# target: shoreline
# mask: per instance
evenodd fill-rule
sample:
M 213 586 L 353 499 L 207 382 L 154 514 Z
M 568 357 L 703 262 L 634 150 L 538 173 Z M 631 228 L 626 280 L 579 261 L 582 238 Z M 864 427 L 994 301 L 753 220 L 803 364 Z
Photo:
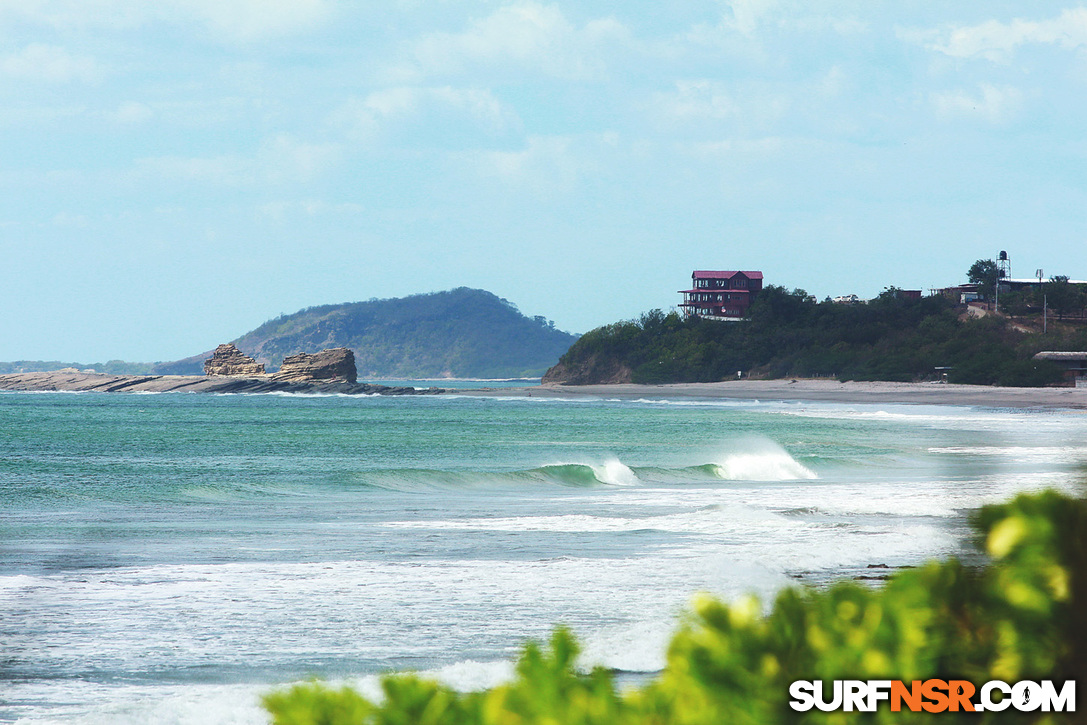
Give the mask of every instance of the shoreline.
M 1087 388 L 1020 388 L 929 383 L 906 383 L 877 381 L 839 382 L 835 380 L 776 380 L 749 380 L 706 383 L 573 385 L 551 384 L 521 388 L 459 389 L 455 394 L 495 397 L 517 396 L 551 398 L 605 398 L 625 400 L 650 399 L 794 401 L 835 403 L 940 405 L 999 408 L 1087 410 Z
M 121 375 L 56 371 L 0 375 L 0 390 L 39 392 L 129 392 L 256 393 L 281 392 L 301 394 L 330 393 L 353 395 L 418 395 L 447 394 L 478 397 L 522 397 L 631 400 L 644 399 L 791 401 L 838 403 L 940 405 L 997 408 L 1087 410 L 1087 388 L 1020 388 L 933 383 L 865 382 L 840 382 L 833 380 L 748 380 L 707 383 L 573 385 L 549 384 L 522 387 L 436 388 L 392 387 L 367 383 L 329 382 L 291 382 L 276 380 L 271 376 L 235 377 L 160 375 Z

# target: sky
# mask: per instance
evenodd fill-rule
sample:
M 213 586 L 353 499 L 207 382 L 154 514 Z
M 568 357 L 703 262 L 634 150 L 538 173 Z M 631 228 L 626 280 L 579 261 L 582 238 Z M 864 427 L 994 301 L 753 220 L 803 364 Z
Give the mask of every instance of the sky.
M 970 263 L 1008 251 L 1014 277 L 1061 274 L 1087 280 L 1087 5 L 1074 2 L 800 0 L 507 2 L 465 0 L 0 0 L 0 359 L 168 361 L 209 350 L 282 313 L 314 305 L 403 296 L 464 286 L 487 289 L 573 333 L 678 303 L 694 269 L 762 270 L 768 283 L 826 295 L 874 296 L 888 286 L 923 290 L 963 282 Z

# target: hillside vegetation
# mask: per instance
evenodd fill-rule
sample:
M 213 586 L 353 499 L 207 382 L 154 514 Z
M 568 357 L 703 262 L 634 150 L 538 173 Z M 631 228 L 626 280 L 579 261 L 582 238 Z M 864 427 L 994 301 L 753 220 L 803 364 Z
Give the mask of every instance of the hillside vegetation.
M 769 286 L 760 293 L 744 323 L 682 318 L 656 310 L 636 320 L 620 322 L 592 330 L 579 339 L 545 377 L 545 381 L 584 384 L 608 382 L 662 383 L 671 382 L 709 382 L 736 378 L 739 370 L 748 378 L 829 377 L 845 380 L 921 381 L 940 378 L 938 367 L 948 368 L 948 382 L 1018 386 L 1039 386 L 1061 381 L 1062 373 L 1055 364 L 1030 359 L 1039 350 L 1087 350 L 1087 332 L 1082 328 L 1059 328 L 1044 335 L 1027 331 L 1001 316 L 962 320 L 961 310 L 944 297 L 907 298 L 892 287 L 865 306 L 814 302 L 804 291 Z
M 577 338 L 556 328 L 545 317 L 525 317 L 512 303 L 486 291 L 461 287 L 448 291 L 400 298 L 317 306 L 271 320 L 233 341 L 240 350 L 266 364 L 268 371 L 277 370 L 285 356 L 301 352 L 313 353 L 325 348 L 346 347 L 354 351 L 359 378 L 416 378 L 453 377 L 481 378 L 532 377 L 541 375 Z M 203 354 L 172 364 L 157 366 L 158 373 L 202 373 Z

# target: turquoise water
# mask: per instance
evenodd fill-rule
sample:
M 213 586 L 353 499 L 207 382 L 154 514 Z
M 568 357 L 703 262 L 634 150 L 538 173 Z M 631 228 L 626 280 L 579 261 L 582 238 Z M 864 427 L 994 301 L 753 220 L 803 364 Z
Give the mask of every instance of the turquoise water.
M 410 668 L 430 673 L 463 688 L 500 682 L 521 644 L 563 622 L 573 627 L 585 644 L 585 661 L 632 673 L 656 671 L 682 607 L 697 590 L 728 597 L 751 591 L 767 596 L 796 580 L 817 583 L 865 572 L 870 564 L 907 565 L 964 551 L 965 515 L 980 504 L 1043 485 L 1077 490 L 1087 461 L 1087 417 L 1073 412 L 1034 413 L 943 407 L 692 401 L 545 400 L 535 398 L 45 394 L 0 394 L 0 721 L 87 723 L 265 723 L 256 698 L 271 687 L 315 675 L 372 689 L 379 672 Z
M 402 386 L 420 388 L 436 387 L 455 390 L 459 389 L 504 388 L 537 386 L 541 384 L 541 378 L 486 379 L 454 379 L 434 378 L 432 379 L 368 379 L 358 381 L 390 386 Z

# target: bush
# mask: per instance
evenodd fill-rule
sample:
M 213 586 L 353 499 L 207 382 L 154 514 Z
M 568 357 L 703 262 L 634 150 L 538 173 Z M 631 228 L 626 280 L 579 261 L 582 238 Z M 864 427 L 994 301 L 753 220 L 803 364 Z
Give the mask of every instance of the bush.
M 315 682 L 264 698 L 276 725 L 386 725 L 414 723 L 496 725 L 695 725 L 784 723 L 929 722 L 930 713 L 890 712 L 886 704 L 876 712 L 795 712 L 789 708 L 789 684 L 796 680 L 873 679 L 965 679 L 978 684 L 991 680 L 1078 679 L 1081 693 L 1087 665 L 1087 503 L 1055 493 L 1019 496 L 1010 503 L 982 508 L 973 521 L 992 564 L 975 569 L 953 560 L 898 572 L 879 590 L 844 581 L 824 590 L 790 588 L 780 593 L 768 615 L 754 597 L 727 604 L 708 596 L 699 596 L 669 648 L 666 668 L 657 679 L 637 691 L 619 692 L 609 672 L 599 669 L 581 674 L 575 667 L 577 644 L 567 629 L 556 630 L 547 649 L 527 644 L 512 682 L 484 691 L 464 694 L 414 675 L 394 675 L 383 679 L 384 702 L 371 703 L 349 689 L 333 690 Z M 1002 712 L 940 713 L 937 723 L 1078 722 L 1075 714 Z

